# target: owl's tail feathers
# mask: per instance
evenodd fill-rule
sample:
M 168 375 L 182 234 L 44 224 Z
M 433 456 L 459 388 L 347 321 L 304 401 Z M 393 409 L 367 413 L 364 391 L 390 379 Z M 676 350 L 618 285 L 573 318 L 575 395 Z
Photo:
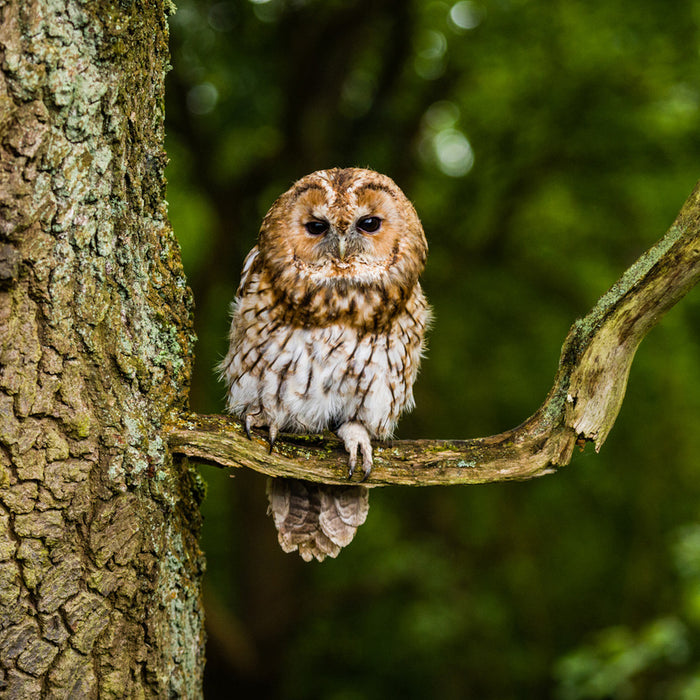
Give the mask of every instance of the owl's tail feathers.
M 322 562 L 326 556 L 335 558 L 343 547 L 351 542 L 358 527 L 365 522 L 369 508 L 368 489 L 360 486 L 329 486 L 292 479 L 275 478 L 268 481 L 269 514 L 273 516 L 281 548 L 288 553 L 297 550 L 305 562 L 315 558 Z

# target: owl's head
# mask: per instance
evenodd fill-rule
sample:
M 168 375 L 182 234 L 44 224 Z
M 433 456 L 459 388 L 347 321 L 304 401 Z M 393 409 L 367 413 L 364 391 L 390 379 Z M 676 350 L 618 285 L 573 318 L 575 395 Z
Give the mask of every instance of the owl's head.
M 400 189 L 389 177 L 367 169 L 350 168 L 336 169 L 315 172 L 301 179 L 275 201 L 265 218 L 260 232 L 259 247 L 268 265 L 284 276 L 294 270 L 294 274 L 315 285 L 323 286 L 341 279 L 352 285 L 362 286 L 375 283 L 396 283 L 410 288 L 415 284 L 425 264 L 427 244 L 421 224 L 414 208 Z

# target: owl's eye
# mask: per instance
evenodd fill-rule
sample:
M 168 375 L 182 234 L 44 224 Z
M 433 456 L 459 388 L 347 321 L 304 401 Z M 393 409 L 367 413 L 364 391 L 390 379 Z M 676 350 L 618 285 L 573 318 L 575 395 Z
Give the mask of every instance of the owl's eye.
M 379 230 L 382 221 L 379 217 L 373 216 L 369 216 L 361 218 L 357 222 L 357 227 L 361 230 L 367 233 L 373 233 Z
M 328 230 L 329 226 L 328 222 L 319 220 L 311 220 L 304 225 L 308 233 L 314 236 L 319 236 L 323 234 Z

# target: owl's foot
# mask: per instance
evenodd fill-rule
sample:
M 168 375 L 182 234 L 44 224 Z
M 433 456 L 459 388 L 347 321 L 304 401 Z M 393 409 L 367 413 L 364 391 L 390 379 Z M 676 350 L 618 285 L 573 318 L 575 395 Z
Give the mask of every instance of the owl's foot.
M 262 427 L 266 424 L 260 412 L 255 414 L 246 414 L 244 421 L 244 427 L 248 439 L 252 439 L 252 435 L 251 431 L 253 427 Z M 269 425 L 269 434 L 268 438 L 269 442 L 269 451 L 271 454 L 278 434 L 278 428 L 274 425 Z
M 337 430 L 337 434 L 344 442 L 345 448 L 349 454 L 348 463 L 348 479 L 351 479 L 354 473 L 357 461 L 358 446 L 362 455 L 362 464 L 363 476 L 361 481 L 366 480 L 371 472 L 373 463 L 372 456 L 372 448 L 369 434 L 366 429 L 362 424 L 355 422 L 349 422 L 344 424 Z

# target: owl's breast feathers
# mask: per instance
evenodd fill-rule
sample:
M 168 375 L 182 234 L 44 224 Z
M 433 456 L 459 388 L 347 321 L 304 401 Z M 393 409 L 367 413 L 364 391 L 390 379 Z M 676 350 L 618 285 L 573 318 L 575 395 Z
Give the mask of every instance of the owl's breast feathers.
M 230 412 L 244 417 L 254 415 L 253 425 L 276 425 L 281 431 L 316 432 L 350 420 L 361 422 L 374 437 L 390 436 L 401 413 L 414 405 L 412 387 L 418 372 L 430 310 L 417 281 L 410 290 L 366 279 L 360 284 L 339 276 L 325 285 L 306 280 L 289 293 L 290 286 L 271 274 L 262 257 L 254 252 L 248 258 L 234 308 L 229 353 L 220 367 L 229 385 L 228 404 Z
M 346 326 L 360 333 L 388 333 L 401 315 L 416 316 L 414 322 L 421 338 L 429 317 L 421 318 L 429 311 L 418 280 L 419 269 L 407 270 L 393 261 L 381 265 L 364 262 L 331 262 L 313 267 L 294 259 L 285 265 L 278 265 L 260 255 L 256 246 L 247 258 L 237 296 L 237 305 L 246 305 L 246 299 L 255 298 L 257 311 L 261 313 L 261 303 L 275 319 L 286 326 L 301 328 L 320 328 L 336 325 Z

